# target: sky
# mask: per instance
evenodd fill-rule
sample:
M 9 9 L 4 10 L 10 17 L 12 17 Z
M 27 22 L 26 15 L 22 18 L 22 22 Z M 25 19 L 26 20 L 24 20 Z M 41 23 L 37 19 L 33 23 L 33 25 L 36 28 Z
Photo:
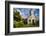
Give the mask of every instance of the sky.
M 35 11 L 34 15 L 37 16 L 39 16 L 39 9 L 33 8 L 16 8 L 17 12 L 18 10 L 22 16 L 27 16 L 28 18 L 29 14 L 31 14 L 32 9 L 35 9 L 34 13 Z

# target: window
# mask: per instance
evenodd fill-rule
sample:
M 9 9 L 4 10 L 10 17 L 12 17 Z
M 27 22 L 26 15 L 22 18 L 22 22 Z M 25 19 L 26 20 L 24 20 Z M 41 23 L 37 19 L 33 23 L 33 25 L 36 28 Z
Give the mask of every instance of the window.
M 31 22 L 31 20 L 28 21 Z

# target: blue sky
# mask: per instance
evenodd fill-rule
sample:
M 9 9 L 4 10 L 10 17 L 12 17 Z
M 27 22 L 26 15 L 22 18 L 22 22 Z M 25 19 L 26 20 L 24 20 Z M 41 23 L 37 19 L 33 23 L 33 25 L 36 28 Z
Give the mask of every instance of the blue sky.
M 16 8 L 16 10 L 20 10 L 21 11 L 21 15 L 24 16 L 30 16 L 28 15 L 31 14 L 32 9 L 35 9 L 34 13 L 35 11 L 35 16 L 39 16 L 39 9 L 33 8 Z M 30 13 L 29 13 L 29 12 L 30 12 Z

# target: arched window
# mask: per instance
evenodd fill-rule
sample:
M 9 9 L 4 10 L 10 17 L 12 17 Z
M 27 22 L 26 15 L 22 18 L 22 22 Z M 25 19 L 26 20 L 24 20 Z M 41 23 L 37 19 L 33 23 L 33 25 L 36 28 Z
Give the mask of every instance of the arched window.
M 31 22 L 31 20 L 28 21 Z
M 32 20 L 32 23 L 34 23 L 34 20 Z
M 34 19 L 33 18 L 32 23 L 34 26 L 35 24 Z

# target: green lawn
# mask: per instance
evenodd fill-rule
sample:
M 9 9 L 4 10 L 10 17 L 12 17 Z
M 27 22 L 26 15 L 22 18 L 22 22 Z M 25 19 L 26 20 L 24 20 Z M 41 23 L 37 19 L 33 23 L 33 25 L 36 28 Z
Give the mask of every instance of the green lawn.
M 24 24 L 22 21 L 16 22 L 18 21 L 14 21 L 14 26 L 12 27 L 16 28 L 25 27 L 38 27 L 39 25 L 38 21 L 36 24 L 30 24 L 32 23 L 28 24 Z

